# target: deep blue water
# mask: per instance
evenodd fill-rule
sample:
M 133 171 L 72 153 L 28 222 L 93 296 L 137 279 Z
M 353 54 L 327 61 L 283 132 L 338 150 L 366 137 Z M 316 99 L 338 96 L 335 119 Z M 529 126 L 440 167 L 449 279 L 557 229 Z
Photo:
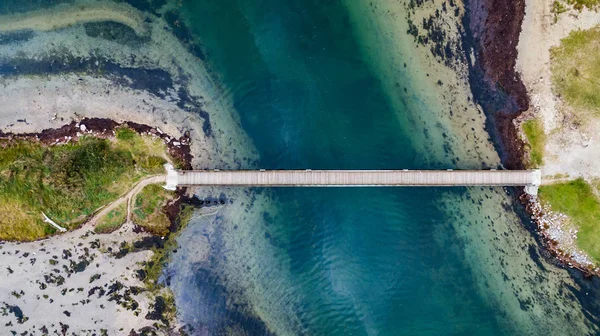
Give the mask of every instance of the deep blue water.
M 502 330 L 496 322 L 498 312 L 477 295 L 473 279 L 452 239 L 454 233 L 435 203 L 441 192 L 436 189 L 363 188 L 359 189 L 279 189 L 270 191 L 279 214 L 275 216 L 267 215 L 266 244 L 273 244 L 289 264 L 283 272 L 291 278 L 280 291 L 294 298 L 289 299 L 301 326 L 287 325 L 292 332 L 313 335 L 387 335 L 410 334 L 444 335 L 465 334 L 501 334 Z M 418 153 L 397 119 L 397 111 L 393 110 L 366 58 L 360 53 L 346 10 L 338 1 L 294 0 L 197 0 L 184 2 L 184 8 L 215 72 L 234 101 L 245 131 L 249 134 L 260 154 L 259 167 L 264 168 L 382 169 L 447 167 L 434 163 L 427 167 L 417 166 L 415 158 L 429 153 Z M 237 223 L 243 225 L 263 227 L 263 223 Z M 262 252 L 249 250 L 249 254 Z

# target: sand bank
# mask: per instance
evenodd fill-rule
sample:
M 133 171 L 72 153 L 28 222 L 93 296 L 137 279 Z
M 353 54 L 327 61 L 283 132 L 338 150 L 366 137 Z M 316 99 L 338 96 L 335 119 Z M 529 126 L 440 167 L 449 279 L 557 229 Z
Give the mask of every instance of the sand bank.
M 82 23 L 111 21 L 120 23 L 128 26 L 141 36 L 147 34 L 148 30 L 147 26 L 144 22 L 144 16 L 130 5 L 124 3 L 102 2 L 90 2 L 73 5 L 69 4 L 58 5 L 49 9 L 45 9 L 37 11 L 6 15 L 0 15 L 0 33 L 8 33 L 22 30 L 45 31 L 50 31 Z
M 132 17 L 152 17 L 153 21 L 148 24 L 149 40 L 143 43 L 122 44 L 105 38 L 88 36 L 81 24 L 56 31 L 38 32 L 31 39 L 0 45 L 0 61 L 8 70 L 0 79 L 0 89 L 3 93 L 5 107 L 0 112 L 0 129 L 6 132 L 35 132 L 83 118 L 105 117 L 118 121 L 131 121 L 156 126 L 177 137 L 189 131 L 195 166 L 209 168 L 248 164 L 255 156 L 251 141 L 244 136 L 228 96 L 220 91 L 203 63 L 190 53 L 186 46 L 174 36 L 163 19 L 129 8 L 138 14 Z M 232 146 L 238 149 L 235 153 L 226 149 Z

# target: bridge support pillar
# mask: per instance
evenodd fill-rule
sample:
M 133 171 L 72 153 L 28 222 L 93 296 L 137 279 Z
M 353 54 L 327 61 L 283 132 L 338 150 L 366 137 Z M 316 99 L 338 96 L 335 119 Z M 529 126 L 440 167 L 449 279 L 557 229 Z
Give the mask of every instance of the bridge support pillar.
M 539 187 L 541 184 L 542 176 L 540 168 L 532 171 L 533 177 L 533 181 L 530 185 L 526 185 L 524 189 L 526 193 L 534 197 L 537 197 Z

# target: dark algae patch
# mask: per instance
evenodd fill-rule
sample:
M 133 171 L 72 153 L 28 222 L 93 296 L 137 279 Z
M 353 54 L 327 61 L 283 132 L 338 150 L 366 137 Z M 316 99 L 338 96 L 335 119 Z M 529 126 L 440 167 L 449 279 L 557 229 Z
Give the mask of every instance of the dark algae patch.
M 0 312 L 3 316 L 7 316 L 8 314 L 12 314 L 16 317 L 17 323 L 21 324 L 25 323 L 28 319 L 24 314 L 20 307 L 16 305 L 11 305 L 4 303 L 0 308 Z
M 16 43 L 29 40 L 29 39 L 33 38 L 34 34 L 32 31 L 17 31 L 19 32 L 4 33 L 0 34 L 0 45 L 5 44 Z
M 57 53 L 41 60 L 21 59 L 13 59 L 0 64 L 0 74 L 6 76 L 12 77 L 19 76 L 51 75 L 71 73 L 83 73 L 96 76 L 102 76 L 113 81 L 115 85 L 126 87 L 136 90 L 144 90 L 164 99 L 168 90 L 173 88 L 173 80 L 171 75 L 167 71 L 160 69 L 153 69 L 125 67 L 100 57 L 81 58 L 68 55 L 61 55 Z
M 149 41 L 149 37 L 147 38 L 139 37 L 133 29 L 123 24 L 115 22 L 93 22 L 91 23 L 85 23 L 84 26 L 86 34 L 91 37 L 99 38 L 125 45 L 139 45 Z
M 427 6 L 431 5 L 432 1 L 428 0 L 410 0 L 405 6 L 407 13 L 407 20 L 409 28 L 407 34 L 412 35 L 415 41 L 421 45 L 428 48 L 438 61 L 452 68 L 458 63 L 464 62 L 464 54 L 460 39 L 451 38 L 447 33 L 447 21 L 442 18 L 450 13 L 458 17 L 461 11 L 455 0 L 445 2 L 431 14 L 424 16 L 420 22 L 414 19 L 415 10 Z M 462 27 L 458 26 L 457 29 L 462 32 Z M 377 6 L 372 1 L 371 6 Z
M 164 18 L 172 29 L 174 35 L 185 44 L 187 48 L 190 52 L 201 60 L 206 60 L 206 57 L 199 44 L 195 39 L 191 31 L 184 22 L 180 16 L 179 12 L 174 10 L 170 10 L 164 14 Z
M 465 7 L 466 11 L 463 21 L 464 34 L 463 43 L 465 50 L 474 49 L 477 61 L 473 63 L 467 58 L 470 85 L 476 102 L 480 104 L 488 117 L 486 123 L 486 129 L 490 134 L 506 168 L 511 169 L 523 169 L 523 144 L 512 121 L 529 107 L 529 99 L 524 85 L 519 74 L 515 69 L 517 53 L 517 45 L 524 15 L 525 0 L 512 1 L 504 0 L 499 1 L 487 0 L 468 0 Z

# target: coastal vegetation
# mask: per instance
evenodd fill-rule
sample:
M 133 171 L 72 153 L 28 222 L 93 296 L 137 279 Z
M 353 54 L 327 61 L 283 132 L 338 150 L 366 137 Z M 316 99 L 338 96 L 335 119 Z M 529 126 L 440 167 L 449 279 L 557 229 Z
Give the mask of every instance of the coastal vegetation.
M 563 13 L 568 11 L 568 8 L 561 2 L 557 0 L 555 0 L 552 5 L 551 13 L 552 12 L 554 16 L 554 22 L 555 24 L 558 20 L 559 15 Z
M 115 130 L 115 137 L 108 139 L 85 135 L 76 141 L 55 145 L 47 145 L 31 140 L 0 140 L 0 240 L 10 240 L 27 241 L 42 238 L 54 233 L 55 229 L 44 222 L 43 213 L 60 225 L 69 229 L 75 228 L 82 223 L 99 208 L 115 200 L 132 188 L 135 183 L 144 177 L 162 173 L 165 160 L 166 145 L 159 139 L 140 135 L 127 127 L 120 127 Z M 116 226 L 113 221 L 120 215 L 115 212 L 110 219 L 106 219 L 101 230 Z
M 169 252 L 177 248 L 177 243 L 176 239 L 181 229 L 187 225 L 190 221 L 195 209 L 194 207 L 188 204 L 182 204 L 180 207 L 179 213 L 175 221 L 178 230 L 170 234 L 164 242 L 164 245 L 159 247 L 153 247 L 152 250 L 153 254 L 150 260 L 144 262 L 144 274 L 143 279 L 147 288 L 154 290 L 161 288 L 163 285 L 159 282 L 159 278 L 162 273 L 163 267 L 169 260 Z
M 577 11 L 581 11 L 585 9 L 592 10 L 597 10 L 600 4 L 600 0 L 556 0 L 552 2 L 551 12 L 554 16 L 554 23 L 556 23 L 560 14 L 567 12 L 571 9 L 573 9 Z
M 146 231 L 156 235 L 163 236 L 169 233 L 170 221 L 166 214 L 162 210 L 173 197 L 174 196 L 174 192 L 166 190 L 161 186 L 156 184 L 152 184 L 143 188 L 143 190 L 136 196 L 132 212 L 134 222 Z
M 529 160 L 528 165 L 532 168 L 539 167 L 543 165 L 544 150 L 546 138 L 541 120 L 536 118 L 534 119 L 530 119 L 522 123 L 522 128 L 527 138 L 529 145 Z
M 561 41 L 560 45 L 551 49 L 551 64 L 552 77 L 555 93 L 567 104 L 576 123 L 583 123 L 593 117 L 600 116 L 600 42 L 600 26 L 592 29 L 574 31 Z
M 586 8 L 591 10 L 592 9 L 596 9 L 600 3 L 600 1 L 598 0 L 567 0 L 568 4 L 573 6 L 573 8 L 580 11 Z
M 550 204 L 553 211 L 562 213 L 569 217 L 572 223 L 577 229 L 577 245 L 597 262 L 600 262 L 600 225 L 600 201 L 594 191 L 593 187 L 581 178 L 572 181 L 542 186 L 539 191 L 539 196 L 542 203 Z
M 94 229 L 96 233 L 110 233 L 120 228 L 122 224 L 126 222 L 127 216 L 127 203 L 123 202 L 118 206 L 103 217 L 99 219 L 99 220 Z
M 600 44 L 600 26 L 585 30 L 571 28 L 573 17 L 558 24 L 559 28 L 567 26 L 570 33 L 560 40 L 560 44 L 549 49 L 550 63 L 551 83 L 543 84 L 552 89 L 553 94 L 549 96 L 544 92 L 532 92 L 536 100 L 538 121 L 528 121 L 521 124 L 523 132 L 527 135 L 530 146 L 530 164 L 538 160 L 536 143 L 548 143 L 540 148 L 547 148 L 547 156 L 539 161 L 545 174 L 544 179 L 545 183 L 555 183 L 542 186 L 539 191 L 539 207 L 536 216 L 538 226 L 545 237 L 549 239 L 553 250 L 565 262 L 571 266 L 598 274 L 600 259 L 600 186 L 597 176 L 596 151 L 598 147 L 593 139 L 598 130 L 598 119 L 600 115 Z M 597 7 L 598 1 L 572 1 L 567 4 L 579 9 Z M 548 132 L 544 135 L 541 120 L 550 120 Z M 563 8 L 554 3 L 553 12 L 561 12 Z M 529 79 L 538 81 L 536 76 Z

